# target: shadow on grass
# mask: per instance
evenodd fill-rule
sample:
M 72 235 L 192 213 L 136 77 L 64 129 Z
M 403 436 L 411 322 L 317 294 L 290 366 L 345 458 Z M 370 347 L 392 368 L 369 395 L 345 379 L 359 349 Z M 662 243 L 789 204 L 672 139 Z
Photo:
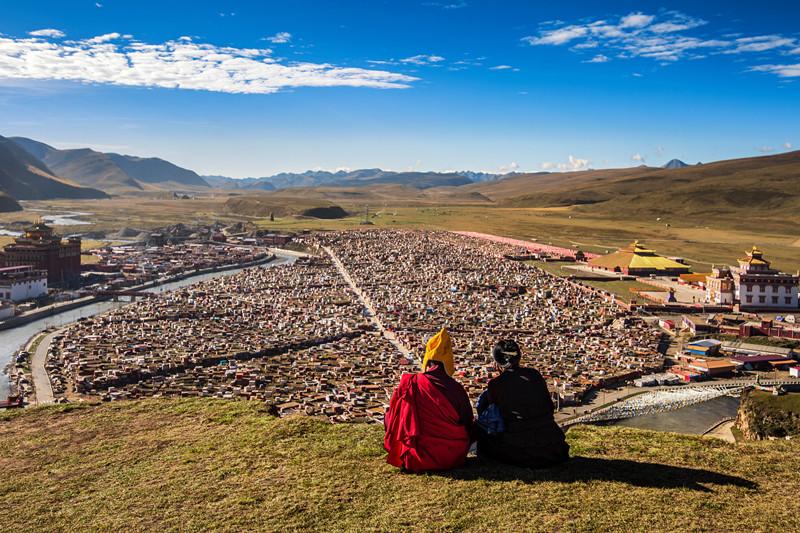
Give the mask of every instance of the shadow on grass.
M 515 467 L 489 460 L 471 458 L 464 467 L 451 471 L 433 474 L 454 479 L 467 480 L 516 481 L 531 483 L 550 481 L 568 483 L 594 481 L 608 481 L 626 483 L 637 487 L 660 488 L 684 488 L 704 492 L 714 492 L 703 484 L 727 485 L 753 489 L 759 488 L 757 483 L 740 477 L 715 472 L 708 470 L 626 460 L 584 457 L 573 457 L 566 463 L 546 469 L 534 469 Z

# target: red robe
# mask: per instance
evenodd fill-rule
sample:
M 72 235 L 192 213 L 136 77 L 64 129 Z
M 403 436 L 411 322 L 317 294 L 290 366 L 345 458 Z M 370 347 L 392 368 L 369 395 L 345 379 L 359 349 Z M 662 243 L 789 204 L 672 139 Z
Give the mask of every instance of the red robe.
M 390 401 L 390 406 L 385 417 L 385 435 L 384 446 L 388 453 L 387 462 L 397 467 L 402 467 L 411 472 L 452 469 L 464 464 L 470 445 L 470 436 L 467 428 L 460 419 L 459 413 L 442 391 L 433 384 L 426 374 L 404 374 Z

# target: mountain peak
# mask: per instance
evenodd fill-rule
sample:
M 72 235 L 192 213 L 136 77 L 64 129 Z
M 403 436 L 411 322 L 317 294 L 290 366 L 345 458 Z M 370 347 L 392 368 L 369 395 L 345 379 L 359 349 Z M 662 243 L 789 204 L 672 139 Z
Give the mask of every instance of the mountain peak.
M 678 159 L 673 159 L 666 163 L 663 168 L 670 169 L 683 168 L 689 166 L 689 165 Z

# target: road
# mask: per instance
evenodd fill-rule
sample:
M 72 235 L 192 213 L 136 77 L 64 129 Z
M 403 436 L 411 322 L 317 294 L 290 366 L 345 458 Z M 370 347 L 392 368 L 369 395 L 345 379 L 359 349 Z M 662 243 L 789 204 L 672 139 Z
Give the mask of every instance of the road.
M 37 405 L 49 404 L 54 402 L 54 397 L 52 388 L 48 374 L 45 367 L 48 350 L 53 338 L 59 331 L 46 334 L 41 340 L 31 357 L 31 371 L 35 395 L 35 401 Z
M 363 306 L 367 309 L 370 315 L 370 319 L 376 327 L 390 343 L 391 343 L 407 358 L 412 362 L 414 359 L 413 353 L 399 340 L 395 334 L 386 328 L 380 319 L 370 299 L 356 284 L 342 263 L 332 250 L 327 247 L 321 247 L 328 254 L 339 271 L 361 302 Z

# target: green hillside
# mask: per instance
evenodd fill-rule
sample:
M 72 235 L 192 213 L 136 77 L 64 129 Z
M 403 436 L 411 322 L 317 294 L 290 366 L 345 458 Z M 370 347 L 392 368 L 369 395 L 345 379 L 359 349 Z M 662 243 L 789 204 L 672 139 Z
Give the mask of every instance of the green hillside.
M 575 458 L 563 467 L 542 471 L 531 471 L 477 462 L 456 471 L 438 475 L 405 475 L 385 464 L 380 425 L 336 425 L 310 418 L 275 419 L 254 403 L 201 400 L 155 400 L 108 404 L 94 407 L 56 406 L 13 413 L 0 423 L 0 523 L 9 531 L 248 530 L 294 531 L 299 530 L 367 531 L 432 530 L 515 531 L 721 531 L 744 530 L 797 531 L 800 525 L 795 498 L 800 487 L 797 469 L 800 441 L 774 441 L 731 445 L 715 440 L 618 428 L 575 427 L 567 434 Z

